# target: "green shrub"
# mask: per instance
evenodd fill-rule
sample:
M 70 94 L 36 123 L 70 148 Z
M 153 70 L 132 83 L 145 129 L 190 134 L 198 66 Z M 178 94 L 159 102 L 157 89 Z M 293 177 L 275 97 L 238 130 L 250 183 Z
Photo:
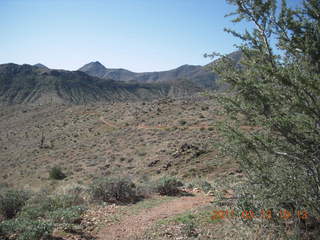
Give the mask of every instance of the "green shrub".
M 51 195 L 45 195 L 42 193 L 37 193 L 33 198 L 29 200 L 27 205 L 24 206 L 19 215 L 19 217 L 21 217 L 35 220 L 39 218 L 40 217 L 47 217 L 52 212 L 62 209 L 66 209 L 77 206 L 81 205 L 85 202 L 78 199 L 79 197 L 74 194 L 69 194 Z
M 186 186 L 187 189 L 193 189 L 195 186 L 195 184 L 193 183 L 188 183 Z
M 100 179 L 96 181 L 91 185 L 89 189 L 91 196 L 91 198 L 95 201 L 101 201 L 111 203 L 126 203 L 133 202 L 137 200 L 136 187 L 134 183 L 128 179 L 122 178 L 106 178 L 104 179 Z
M 318 0 L 308 0 L 302 1 L 300 6 L 290 7 L 289 1 L 270 1 L 228 0 L 235 8 L 233 22 L 249 22 L 255 26 L 252 30 L 241 33 L 231 30 L 227 30 L 243 42 L 238 46 L 242 53 L 241 66 L 234 61 L 232 56 L 223 56 L 213 68 L 223 83 L 229 87 L 230 93 L 218 96 L 219 102 L 223 104 L 223 110 L 226 114 L 222 128 L 226 141 L 221 142 L 225 152 L 231 157 L 235 157 L 248 180 L 239 190 L 239 206 L 252 210 L 259 209 L 273 209 L 278 212 L 281 208 L 292 209 L 305 209 L 311 217 L 320 218 L 320 174 L 320 157 L 319 153 L 320 139 L 320 123 L 319 119 L 320 107 L 319 101 L 320 91 L 319 85 L 320 67 L 319 15 L 320 5 Z M 295 239 L 301 239 L 300 233 L 304 232 L 297 228 Z
M 179 119 L 179 124 L 182 125 L 186 125 L 187 123 L 187 121 L 182 119 L 180 121 Z
M 195 182 L 195 185 L 201 189 L 202 191 L 206 193 L 210 191 L 211 189 L 212 191 L 212 187 L 210 183 L 204 180 L 199 180 Z
M 18 237 L 13 239 L 22 240 L 37 240 L 44 239 L 44 237 L 49 236 L 50 236 L 53 230 L 53 224 L 50 222 L 48 222 L 40 220 L 33 220 L 21 218 L 16 218 L 18 219 L 13 219 L 1 222 L 0 225 L 0 236 L 4 239 L 12 239 L 11 236 L 15 235 Z
M 195 227 L 195 223 L 194 222 L 190 222 L 185 224 L 184 224 L 182 228 L 182 230 L 181 228 L 183 234 L 187 236 L 186 237 L 190 238 L 194 238 L 198 236 L 198 234 Z
M 76 195 L 68 194 L 65 194 L 61 195 L 57 195 L 51 196 L 51 200 L 50 198 L 51 203 L 51 207 L 52 209 L 67 208 L 74 206 L 80 205 L 84 203 L 85 202 Z
M 201 110 L 204 111 L 209 110 L 209 106 L 201 106 Z
M 177 179 L 174 177 L 168 177 L 167 176 L 160 178 L 155 184 L 155 191 L 161 195 L 176 195 L 180 192 L 179 187 L 183 186 L 182 182 Z
M 8 190 L 0 194 L 0 214 L 6 219 L 10 219 L 16 216 L 17 214 L 22 208 L 26 203 L 30 196 L 31 195 L 27 192 L 22 190 Z
M 76 222 L 81 218 L 81 214 L 86 210 L 86 208 L 82 206 L 72 206 L 74 207 L 64 208 L 66 209 L 61 208 L 51 212 L 48 215 L 49 219 L 50 219 L 55 223 L 66 223 L 71 224 Z
M 88 198 L 88 188 L 89 187 L 78 184 L 73 184 L 65 189 L 65 193 L 68 195 L 74 196 L 74 202 L 80 204 L 84 204 Z
M 44 217 L 46 213 L 42 207 L 40 206 L 33 205 L 29 206 L 28 205 L 24 207 L 19 214 L 19 217 L 27 219 L 35 220 L 41 217 Z
M 52 168 L 49 173 L 49 177 L 52 179 L 58 180 L 62 180 L 62 179 L 66 178 L 66 176 L 62 171 L 60 167 L 56 166 Z
M 10 186 L 6 183 L 0 183 L 0 191 L 2 192 L 8 189 L 9 187 Z

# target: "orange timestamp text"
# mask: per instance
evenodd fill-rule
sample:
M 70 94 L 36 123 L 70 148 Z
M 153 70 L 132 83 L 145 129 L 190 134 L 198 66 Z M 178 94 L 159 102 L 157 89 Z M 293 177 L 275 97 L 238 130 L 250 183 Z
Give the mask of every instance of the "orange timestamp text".
M 236 213 L 234 209 L 229 209 L 225 210 L 213 210 L 212 213 L 211 218 L 212 220 L 216 220 L 228 218 L 241 218 L 244 220 L 252 220 L 255 218 L 265 219 L 269 219 L 269 220 L 275 217 L 278 217 L 282 219 L 287 220 L 297 217 L 301 219 L 307 219 L 309 215 L 308 214 L 306 210 L 299 210 L 295 212 L 294 212 L 284 209 L 277 212 L 273 211 L 269 209 L 268 210 L 262 209 L 261 210 L 257 212 L 250 210 L 245 210 L 241 212 Z

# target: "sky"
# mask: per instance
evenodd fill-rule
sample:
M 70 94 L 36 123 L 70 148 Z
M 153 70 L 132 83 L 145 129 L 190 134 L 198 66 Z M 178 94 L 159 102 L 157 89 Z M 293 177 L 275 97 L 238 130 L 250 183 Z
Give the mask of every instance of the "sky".
M 226 27 L 241 31 L 250 25 L 230 23 L 231 18 L 224 18 L 234 9 L 223 0 L 0 0 L 0 64 L 4 63 L 31 64 L 41 63 L 51 68 L 71 70 L 75 70 L 87 63 L 93 61 L 99 61 L 108 68 L 125 68 L 135 72 L 158 71 L 173 69 L 184 64 L 201 65 L 208 64 L 211 60 L 202 56 L 206 53 L 219 52 L 225 55 L 237 49 L 233 46 L 240 42 L 222 29 Z

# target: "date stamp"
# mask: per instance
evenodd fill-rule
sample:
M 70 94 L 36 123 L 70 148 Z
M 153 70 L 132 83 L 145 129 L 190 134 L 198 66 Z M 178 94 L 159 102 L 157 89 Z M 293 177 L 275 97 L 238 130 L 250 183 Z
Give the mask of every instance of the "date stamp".
M 299 210 L 295 212 L 289 211 L 284 209 L 277 212 L 273 211 L 269 209 L 265 210 L 266 209 L 261 209 L 260 211 L 256 212 L 252 210 L 245 210 L 241 212 L 237 212 L 236 213 L 234 209 L 228 209 L 224 210 L 214 210 L 212 211 L 211 220 L 217 220 L 229 218 L 240 218 L 244 220 L 252 220 L 256 218 L 262 219 L 266 219 L 271 220 L 271 219 L 276 217 L 281 219 L 286 220 L 292 219 L 296 217 L 300 219 L 307 219 L 309 215 L 307 211 L 305 210 Z

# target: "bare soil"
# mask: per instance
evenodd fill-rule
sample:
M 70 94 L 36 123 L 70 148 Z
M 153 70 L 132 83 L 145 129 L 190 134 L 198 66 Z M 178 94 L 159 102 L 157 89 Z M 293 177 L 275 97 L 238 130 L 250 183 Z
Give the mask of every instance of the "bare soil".
M 132 239 L 142 234 L 157 221 L 163 219 L 174 216 L 201 206 L 207 206 L 213 198 L 202 193 L 200 193 L 193 196 L 184 196 L 174 200 L 159 205 L 153 208 L 146 209 L 135 216 L 128 216 L 123 220 L 117 223 L 109 225 L 101 230 L 98 234 L 97 239 L 102 240 Z

